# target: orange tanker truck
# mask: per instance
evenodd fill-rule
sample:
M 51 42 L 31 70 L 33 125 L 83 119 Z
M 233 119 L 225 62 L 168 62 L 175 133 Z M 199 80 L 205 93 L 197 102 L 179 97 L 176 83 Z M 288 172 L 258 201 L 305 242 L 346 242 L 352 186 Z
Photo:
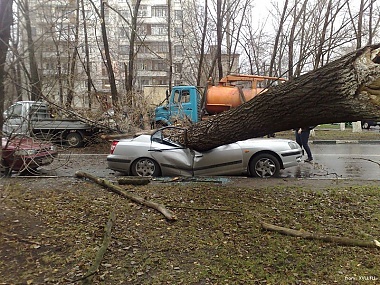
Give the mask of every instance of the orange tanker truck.
M 238 106 L 250 100 L 261 93 L 265 92 L 265 88 L 271 84 L 285 81 L 285 79 L 275 77 L 252 75 L 228 75 L 220 80 L 216 85 L 212 85 L 212 80 L 210 79 L 202 97 L 200 90 L 195 86 L 174 86 L 164 105 L 160 106 L 155 109 L 155 116 L 154 120 L 157 127 L 160 126 L 172 125 L 179 121 L 186 119 L 195 123 L 206 118 L 210 115 L 214 115 Z

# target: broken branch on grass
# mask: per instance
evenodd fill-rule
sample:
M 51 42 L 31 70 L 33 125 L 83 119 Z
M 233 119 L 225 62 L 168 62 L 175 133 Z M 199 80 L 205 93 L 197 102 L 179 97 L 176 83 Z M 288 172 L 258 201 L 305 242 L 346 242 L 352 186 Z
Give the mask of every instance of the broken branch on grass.
M 154 209 L 158 211 L 162 214 L 169 220 L 175 220 L 177 219 L 175 215 L 172 211 L 166 209 L 164 205 L 150 201 L 126 191 L 120 187 L 107 180 L 99 178 L 88 173 L 82 172 L 83 171 L 79 171 L 75 173 L 76 177 L 83 178 L 88 178 L 96 183 L 105 187 L 111 191 L 121 196 L 129 199 L 133 201 L 134 202 L 141 204 Z
M 115 221 L 115 213 L 116 212 L 112 211 L 109 216 L 109 218 L 106 225 L 105 224 L 104 232 L 104 236 L 102 244 L 97 253 L 94 262 L 88 270 L 89 271 L 85 274 L 85 278 L 83 280 L 83 284 L 92 284 L 92 279 L 94 275 L 98 270 L 101 262 L 106 251 L 110 243 L 111 239 L 111 230 L 113 225 Z
M 314 240 L 321 240 L 327 242 L 334 243 L 345 246 L 354 246 L 372 248 L 376 248 L 380 249 L 380 244 L 377 240 L 369 241 L 365 241 L 347 238 L 342 237 L 328 236 L 321 235 L 315 234 L 302 230 L 296 230 L 288 228 L 273 225 L 265 222 L 260 222 L 263 229 L 280 233 L 284 235 L 287 235 L 295 237 L 300 237 L 305 239 Z
M 193 207 L 179 206 L 175 206 L 169 205 L 166 207 L 173 208 L 186 209 L 190 210 L 201 211 L 216 211 L 225 212 L 238 213 L 242 213 L 242 211 L 238 210 L 227 209 L 217 208 L 205 208 Z

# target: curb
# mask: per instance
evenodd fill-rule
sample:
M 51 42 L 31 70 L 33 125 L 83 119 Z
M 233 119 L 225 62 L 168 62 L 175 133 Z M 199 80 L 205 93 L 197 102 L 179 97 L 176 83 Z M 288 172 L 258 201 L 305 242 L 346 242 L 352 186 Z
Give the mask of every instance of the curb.
M 310 143 L 315 144 L 380 144 L 380 140 L 312 140 L 314 141 L 309 141 Z

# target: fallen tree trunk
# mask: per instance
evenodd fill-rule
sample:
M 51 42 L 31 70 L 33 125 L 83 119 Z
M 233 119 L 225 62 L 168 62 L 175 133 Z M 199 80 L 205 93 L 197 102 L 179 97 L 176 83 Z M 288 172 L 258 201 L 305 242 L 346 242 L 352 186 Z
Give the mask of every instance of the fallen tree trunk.
M 346 55 L 318 69 L 276 86 L 269 88 L 266 92 L 235 108 L 193 125 L 187 129 L 186 135 L 178 134 L 174 139 L 192 149 L 202 151 L 208 150 L 218 146 L 250 138 L 264 136 L 268 134 L 291 129 L 298 127 L 338 122 L 349 122 L 367 119 L 380 119 L 380 101 L 378 91 L 380 87 L 380 60 L 378 54 L 380 50 L 380 43 L 359 50 Z
M 301 231 L 287 228 L 273 225 L 263 222 L 262 221 L 261 225 L 263 229 L 270 231 L 278 232 L 282 234 L 291 236 L 296 237 L 300 237 L 305 239 L 314 240 L 321 240 L 327 242 L 334 243 L 345 246 L 354 246 L 372 248 L 376 248 L 380 249 L 380 244 L 377 240 L 369 241 L 365 241 L 347 238 L 341 237 L 327 236 L 315 234 L 305 231 Z
M 79 171 L 75 173 L 76 177 L 83 178 L 87 178 L 97 183 L 98 184 L 103 186 L 115 193 L 121 196 L 129 199 L 133 201 L 134 202 L 141 204 L 154 209 L 158 211 L 162 214 L 169 220 L 176 220 L 176 218 L 175 214 L 171 211 L 165 208 L 165 206 L 161 204 L 150 201 L 126 191 L 120 187 L 107 180 L 99 178 L 88 173 L 82 172 L 83 171 Z

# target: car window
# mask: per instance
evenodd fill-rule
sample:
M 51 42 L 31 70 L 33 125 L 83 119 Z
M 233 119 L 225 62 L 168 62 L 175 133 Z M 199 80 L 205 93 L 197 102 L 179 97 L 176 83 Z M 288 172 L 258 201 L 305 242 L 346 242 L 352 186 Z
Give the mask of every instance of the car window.
M 22 106 L 21 104 L 17 104 L 12 106 L 11 106 L 9 110 L 9 113 L 7 114 L 10 118 L 14 118 L 21 117 L 22 113 Z
M 156 142 L 161 143 L 162 141 L 162 131 L 160 130 L 156 132 L 152 135 L 151 140 Z
M 179 128 L 173 128 L 167 127 L 169 128 L 164 128 L 154 133 L 151 138 L 152 141 L 160 143 L 168 146 L 177 147 L 183 147 L 180 142 L 174 141 L 172 139 L 174 135 L 175 137 L 179 134 L 180 134 L 185 131 Z
M 181 103 L 189 103 L 190 101 L 190 94 L 188 90 L 183 90 L 181 97 Z
M 173 103 L 178 104 L 180 101 L 180 92 L 179 90 L 175 90 L 173 101 Z

